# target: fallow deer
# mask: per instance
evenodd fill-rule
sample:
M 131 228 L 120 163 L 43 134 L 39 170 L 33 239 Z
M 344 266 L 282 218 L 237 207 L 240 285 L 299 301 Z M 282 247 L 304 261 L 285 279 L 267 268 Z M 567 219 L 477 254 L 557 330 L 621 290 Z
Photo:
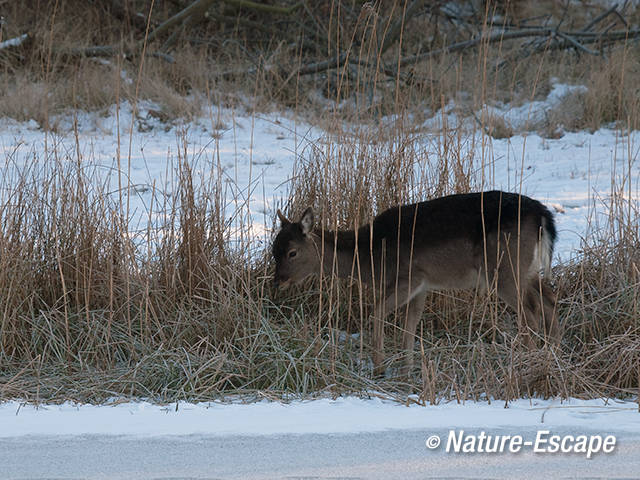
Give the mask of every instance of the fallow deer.
M 520 314 L 519 330 L 529 349 L 537 345 L 531 335 L 547 336 L 557 342 L 561 335 L 555 312 L 555 296 L 540 274 L 549 274 L 556 233 L 553 215 L 542 203 L 523 195 L 498 191 L 489 191 L 479 193 L 457 194 L 418 203 L 390 208 L 356 230 L 333 231 L 314 228 L 314 211 L 309 207 L 297 222 L 290 221 L 278 210 L 281 226 L 273 244 L 273 255 L 276 261 L 274 285 L 282 287 L 300 282 L 310 275 L 334 274 L 343 278 L 353 276 L 373 286 L 378 295 L 374 318 L 373 339 L 373 362 L 376 374 L 383 374 L 384 318 L 402 306 L 407 313 L 402 345 L 408 352 L 406 371 L 411 370 L 416 329 L 424 308 L 426 293 L 431 290 L 488 288 L 495 287 L 500 298 Z

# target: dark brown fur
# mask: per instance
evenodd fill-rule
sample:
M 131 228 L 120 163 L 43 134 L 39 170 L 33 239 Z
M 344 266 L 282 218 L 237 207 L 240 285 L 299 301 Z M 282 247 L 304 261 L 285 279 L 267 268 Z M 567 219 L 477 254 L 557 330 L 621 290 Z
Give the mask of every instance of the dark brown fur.
M 371 223 L 354 230 L 332 232 L 313 228 L 314 221 L 312 209 L 307 209 L 299 222 L 290 222 L 278 211 L 282 225 L 273 245 L 273 253 L 276 263 L 275 284 L 280 285 L 296 283 L 313 274 L 334 274 L 340 277 L 354 276 L 374 286 L 376 292 L 383 292 L 377 304 L 374 326 L 374 365 L 379 373 L 383 360 L 383 320 L 391 312 L 405 305 L 407 312 L 404 347 L 412 352 L 416 328 L 424 307 L 425 296 L 428 290 L 486 288 L 495 281 L 499 297 L 521 314 L 524 321 L 521 331 L 530 348 L 535 345 L 530 333 L 545 333 L 558 341 L 560 332 L 555 316 L 555 296 L 539 275 L 541 270 L 549 270 L 556 232 L 552 214 L 543 204 L 526 196 L 497 191 L 488 192 L 453 195 L 419 203 L 390 208 L 378 215 Z M 407 368 L 411 367 L 413 356 L 409 354 Z

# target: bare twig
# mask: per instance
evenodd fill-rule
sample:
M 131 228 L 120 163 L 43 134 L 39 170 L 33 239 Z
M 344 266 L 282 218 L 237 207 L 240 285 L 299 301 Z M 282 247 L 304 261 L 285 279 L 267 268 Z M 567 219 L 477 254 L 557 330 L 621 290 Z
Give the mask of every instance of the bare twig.
M 196 0 L 187 7 L 161 24 L 149 34 L 148 42 L 152 42 L 156 38 L 187 19 L 187 18 L 196 13 L 203 13 L 212 4 L 214 0 Z
M 111 11 L 114 16 L 120 20 L 130 19 L 133 25 L 139 30 L 144 31 L 146 30 L 147 20 L 146 16 L 141 13 L 130 11 L 127 7 L 129 2 L 125 2 L 122 0 L 111 0 Z
M 590 49 L 586 47 L 580 43 L 570 36 L 561 32 L 557 32 L 557 35 L 574 46 L 578 49 L 592 55 L 599 55 L 599 52 Z
M 400 34 L 403 26 L 407 19 L 411 19 L 419 8 L 425 4 L 425 0 L 414 0 L 400 16 L 388 29 L 386 35 L 384 35 L 380 48 L 380 56 L 396 41 Z
M 252 1 L 248 0 L 222 0 L 223 2 L 240 7 L 262 12 L 275 14 L 288 15 L 292 13 L 302 6 L 302 2 L 299 2 L 289 7 L 283 7 L 272 5 L 265 4 Z
M 586 32 L 591 30 L 594 26 L 614 12 L 617 11 L 617 5 L 614 5 L 614 6 L 591 21 L 587 26 L 583 28 L 583 32 Z

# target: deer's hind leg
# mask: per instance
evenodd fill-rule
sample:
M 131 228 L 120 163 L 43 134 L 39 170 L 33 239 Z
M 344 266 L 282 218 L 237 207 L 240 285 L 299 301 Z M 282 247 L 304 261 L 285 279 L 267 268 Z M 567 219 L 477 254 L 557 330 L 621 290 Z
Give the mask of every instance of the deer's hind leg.
M 536 276 L 531 280 L 528 295 L 529 296 L 528 303 L 532 304 L 535 308 L 535 314 L 540 320 L 540 333 L 547 339 L 557 346 L 560 342 L 562 337 L 562 331 L 556 311 L 556 295 L 548 284 L 543 278 Z
M 495 285 L 499 297 L 518 314 L 518 330 L 526 346 L 532 350 L 537 346 L 533 336 L 540 331 L 540 318 L 537 312 L 537 305 L 531 291 L 531 284 L 529 266 L 533 259 L 533 248 L 527 248 L 526 241 L 522 241 L 518 249 L 517 235 L 512 232 L 505 232 L 498 236 L 487 238 L 486 268 L 489 273 L 489 281 Z
M 518 315 L 518 329 L 526 346 L 530 349 L 536 349 L 536 343 L 532 335 L 534 335 L 541 331 L 540 319 L 536 311 L 536 305 L 535 300 L 530 293 L 531 292 L 528 280 L 523 279 L 525 284 L 518 285 L 516 281 L 509 272 L 502 272 L 498 271 L 497 290 L 498 296 L 514 310 Z
M 532 350 L 536 348 L 535 336 L 543 331 L 540 296 L 538 290 L 537 272 L 535 273 L 536 281 L 532 279 L 531 265 L 534 260 L 534 254 L 536 243 L 535 229 L 523 224 L 521 234 L 514 231 L 505 231 L 498 235 L 488 237 L 486 245 L 486 266 L 490 279 L 496 287 L 498 296 L 518 314 L 518 331 L 525 345 Z

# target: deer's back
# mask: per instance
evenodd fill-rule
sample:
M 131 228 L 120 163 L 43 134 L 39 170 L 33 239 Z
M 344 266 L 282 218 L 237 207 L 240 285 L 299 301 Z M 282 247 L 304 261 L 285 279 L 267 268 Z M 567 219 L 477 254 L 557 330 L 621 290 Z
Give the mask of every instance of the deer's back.
M 412 242 L 415 249 L 437 246 L 455 241 L 461 241 L 473 245 L 482 245 L 485 233 L 488 237 L 498 231 L 517 233 L 519 224 L 537 227 L 545 226 L 552 240 L 556 238 L 552 214 L 543 204 L 526 196 L 501 191 L 490 191 L 481 193 L 456 194 L 418 203 L 405 205 L 391 208 L 378 215 L 373 222 L 373 250 L 382 245 L 383 239 L 387 246 Z

